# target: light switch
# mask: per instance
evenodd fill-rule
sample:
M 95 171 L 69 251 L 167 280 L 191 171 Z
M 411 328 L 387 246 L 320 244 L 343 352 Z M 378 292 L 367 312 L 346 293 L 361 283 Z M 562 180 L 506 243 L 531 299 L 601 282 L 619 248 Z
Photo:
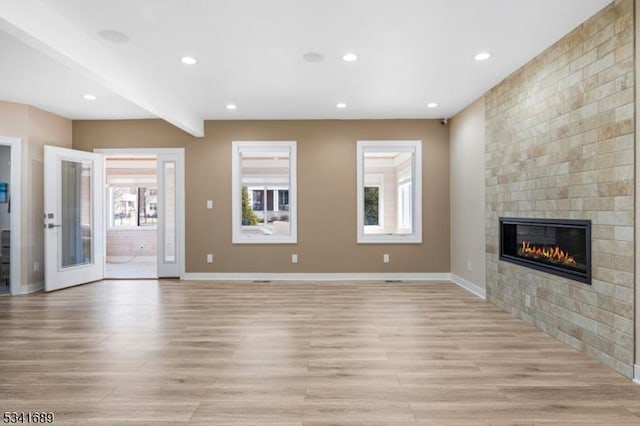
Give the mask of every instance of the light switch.
M 213 207 L 213 200 L 207 200 L 206 204 L 207 208 L 208 209 L 212 209 Z

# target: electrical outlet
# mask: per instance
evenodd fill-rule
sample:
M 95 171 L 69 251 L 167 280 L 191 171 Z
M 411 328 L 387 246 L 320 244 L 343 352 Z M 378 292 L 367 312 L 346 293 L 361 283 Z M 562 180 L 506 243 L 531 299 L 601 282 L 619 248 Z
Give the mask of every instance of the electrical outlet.
M 298 262 L 298 255 L 296 254 L 292 254 L 291 257 L 291 263 L 293 264 L 297 264 Z
M 527 308 L 531 307 L 531 296 L 528 294 L 526 294 L 525 297 L 525 304 Z
M 470 272 L 472 268 L 472 265 L 470 260 L 467 260 L 466 262 L 466 266 L 467 272 Z
M 210 253 L 206 255 L 206 259 L 207 263 L 213 263 L 213 254 Z
M 389 254 L 383 254 L 383 263 L 388 263 L 390 262 L 390 258 Z
M 33 262 L 33 270 L 34 272 L 38 272 L 40 268 L 39 266 L 39 262 L 38 261 L 34 261 L 36 262 Z
M 213 200 L 207 200 L 206 205 L 207 209 L 213 209 Z

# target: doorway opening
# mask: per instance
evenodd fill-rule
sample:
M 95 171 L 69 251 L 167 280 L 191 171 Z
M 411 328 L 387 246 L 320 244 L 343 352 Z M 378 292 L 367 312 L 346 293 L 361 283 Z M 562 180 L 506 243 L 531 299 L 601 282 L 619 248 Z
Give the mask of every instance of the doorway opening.
M 11 206 L 9 189 L 12 185 L 11 180 L 11 146 L 7 145 L 0 145 L 0 295 L 11 294 Z
M 158 277 L 157 267 L 158 215 L 158 191 L 157 156 L 152 154 L 138 155 L 114 155 L 105 157 L 105 173 L 106 181 L 105 202 L 106 234 L 106 257 L 105 278 L 128 279 L 154 279 Z
M 21 282 L 21 259 L 20 246 L 22 220 L 21 211 L 21 178 L 22 142 L 19 138 L 0 136 L 0 294 L 20 294 L 22 289 Z

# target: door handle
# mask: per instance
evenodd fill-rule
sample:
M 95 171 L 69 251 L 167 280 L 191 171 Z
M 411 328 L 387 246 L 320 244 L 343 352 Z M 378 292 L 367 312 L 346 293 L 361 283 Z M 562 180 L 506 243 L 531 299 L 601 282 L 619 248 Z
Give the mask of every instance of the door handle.
M 48 229 L 50 229 L 58 227 L 62 227 L 62 225 L 56 225 L 49 223 L 47 226 Z

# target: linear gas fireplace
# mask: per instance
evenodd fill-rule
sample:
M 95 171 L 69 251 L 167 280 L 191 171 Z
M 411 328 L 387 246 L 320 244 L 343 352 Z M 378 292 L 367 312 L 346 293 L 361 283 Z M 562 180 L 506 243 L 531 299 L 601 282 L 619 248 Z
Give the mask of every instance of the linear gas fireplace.
M 591 285 L 591 220 L 564 220 L 520 218 L 500 218 L 500 259 L 506 261 L 586 283 Z

